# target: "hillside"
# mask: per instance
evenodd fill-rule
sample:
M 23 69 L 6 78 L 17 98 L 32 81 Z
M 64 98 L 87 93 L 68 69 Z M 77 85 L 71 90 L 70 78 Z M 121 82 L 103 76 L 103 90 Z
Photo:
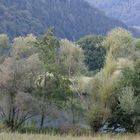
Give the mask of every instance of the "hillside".
M 0 0 L 0 33 L 5 33 L 12 37 L 23 35 L 30 33 L 32 33 L 36 35 L 39 35 L 45 32 L 48 28 L 49 27 L 54 27 L 55 29 L 56 35 L 57 35 L 62 38 L 67 38 L 71 40 L 76 40 L 86 35 L 91 34 L 100 34 L 104 35 L 111 29 L 115 27 L 119 26 L 127 28 L 125 24 L 119 21 L 112 18 L 107 17 L 104 13 L 91 6 L 86 2 L 83 0 L 19 0 Z
M 93 4 L 97 7 L 103 10 L 104 10 L 108 17 L 109 16 L 114 17 L 122 21 L 128 25 L 129 26 L 136 26 L 134 27 L 140 26 L 140 0 L 86 0 Z

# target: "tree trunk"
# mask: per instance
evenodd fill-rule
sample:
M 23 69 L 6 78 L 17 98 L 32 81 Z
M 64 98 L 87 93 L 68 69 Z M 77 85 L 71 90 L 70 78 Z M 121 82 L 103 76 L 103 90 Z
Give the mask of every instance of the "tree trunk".
M 41 118 L 40 128 L 42 129 L 43 128 L 45 116 L 44 113 L 42 113 Z

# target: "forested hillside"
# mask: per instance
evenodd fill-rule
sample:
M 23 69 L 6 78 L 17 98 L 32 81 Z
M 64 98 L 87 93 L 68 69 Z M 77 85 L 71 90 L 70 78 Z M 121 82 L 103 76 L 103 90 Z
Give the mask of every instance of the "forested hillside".
M 0 33 L 5 33 L 12 37 L 23 35 L 30 33 L 32 33 L 36 35 L 39 35 L 45 32 L 48 28 L 49 27 L 54 27 L 55 29 L 56 35 L 57 35 L 62 38 L 67 38 L 71 40 L 76 40 L 83 36 L 90 34 L 100 34 L 104 35 L 111 29 L 115 27 L 119 26 L 127 28 L 126 25 L 121 22 L 117 20 L 115 20 L 104 15 L 104 13 L 91 6 L 86 2 L 83 0 L 0 0 Z
M 114 17 L 126 23 L 127 25 L 132 26 L 140 26 L 140 0 L 86 0 L 93 4 L 97 7 L 105 11 L 108 16 Z

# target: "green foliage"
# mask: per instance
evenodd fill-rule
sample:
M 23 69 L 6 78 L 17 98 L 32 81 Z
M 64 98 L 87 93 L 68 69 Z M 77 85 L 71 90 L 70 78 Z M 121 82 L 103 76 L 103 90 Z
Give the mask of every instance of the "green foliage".
M 54 106 L 63 108 L 71 93 L 70 86 L 71 82 L 67 78 L 63 77 L 59 70 L 59 62 L 58 64 L 59 51 L 60 47 L 58 38 L 54 35 L 52 29 L 49 29 L 45 35 L 37 41 L 36 46 L 39 52 L 39 57 L 42 63 L 42 65 L 44 68 L 42 72 L 44 73 L 40 75 L 36 81 L 36 96 L 38 101 L 39 99 L 40 103 L 40 107 L 41 121 L 40 126 L 42 129 L 44 122 L 46 113 L 48 116 L 49 112 L 48 109 L 50 106 Z
M 67 79 L 65 78 L 60 75 L 56 75 L 50 74 L 48 72 L 48 74 L 40 76 L 36 82 L 37 90 L 37 97 L 43 101 L 45 105 L 54 104 L 57 106 L 63 106 L 63 105 L 68 99 L 71 95 L 70 84 L 72 83 Z
M 116 89 L 116 99 L 118 103 L 117 104 L 113 111 L 111 121 L 111 125 L 115 125 L 119 124 L 123 127 L 126 128 L 127 131 L 132 132 L 136 132 L 138 129 L 139 124 L 140 126 L 139 118 L 140 114 L 139 105 L 140 98 L 139 93 L 139 77 L 140 73 L 139 72 L 140 68 L 139 61 L 138 61 L 133 69 L 131 68 L 125 68 L 123 71 L 123 75 L 122 77 L 119 81 L 118 86 Z
M 86 37 L 85 37 L 81 39 L 77 42 L 84 51 L 85 53 L 85 62 L 88 67 L 90 71 L 97 71 L 101 69 L 102 67 L 103 69 L 106 52 L 106 50 L 103 46 L 102 43 L 104 39 L 104 37 L 102 36 L 88 36 Z
M 137 101 L 138 103 L 138 99 L 135 95 L 134 97 L 134 92 L 132 88 L 130 87 L 125 87 L 122 91 L 121 95 L 119 96 L 120 108 L 125 112 L 128 114 L 131 114 L 135 112 L 136 106 Z
M 59 42 L 58 38 L 54 35 L 52 29 L 49 29 L 45 35 L 41 38 L 39 38 L 36 44 L 36 46 L 40 52 L 39 55 L 40 59 L 42 62 L 44 66 L 45 70 L 45 71 L 50 72 L 56 72 L 55 68 L 55 64 L 56 60 L 57 50 L 59 47 Z
M 130 69 L 124 69 L 123 74 L 124 72 L 124 76 L 121 81 L 120 85 L 122 85 L 122 87 L 128 87 L 126 86 L 131 87 L 132 87 L 134 91 L 134 95 L 139 96 L 140 96 L 139 94 L 140 92 L 140 86 L 139 88 L 140 80 L 140 64 L 139 59 L 134 68 L 134 70 L 129 68 Z
M 135 41 L 135 45 L 137 49 L 140 49 L 140 39 L 136 39 Z
M 57 52 L 60 47 L 58 38 L 55 36 L 54 35 L 51 29 L 41 38 L 40 38 L 36 44 L 37 49 L 38 47 L 40 59 L 42 62 L 45 69 L 44 70 L 44 74 L 41 75 L 37 81 L 37 90 L 39 91 L 39 95 L 40 95 L 44 102 L 52 102 L 53 99 L 53 103 L 56 102 L 61 102 L 61 100 L 66 101 L 68 96 L 70 92 L 70 81 L 64 77 L 60 74 L 57 66 L 57 58 L 58 52 Z

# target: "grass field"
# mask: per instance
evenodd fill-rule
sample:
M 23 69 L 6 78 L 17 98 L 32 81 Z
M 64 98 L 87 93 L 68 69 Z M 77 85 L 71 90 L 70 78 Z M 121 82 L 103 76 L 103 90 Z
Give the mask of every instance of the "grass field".
M 90 137 L 92 136 L 86 137 L 79 137 L 65 136 L 67 137 L 63 136 L 58 136 L 44 135 L 24 134 L 15 134 L 1 133 L 0 136 L 0 140 L 140 140 L 140 136 L 136 135 L 132 135 L 116 136 L 100 136 Z

